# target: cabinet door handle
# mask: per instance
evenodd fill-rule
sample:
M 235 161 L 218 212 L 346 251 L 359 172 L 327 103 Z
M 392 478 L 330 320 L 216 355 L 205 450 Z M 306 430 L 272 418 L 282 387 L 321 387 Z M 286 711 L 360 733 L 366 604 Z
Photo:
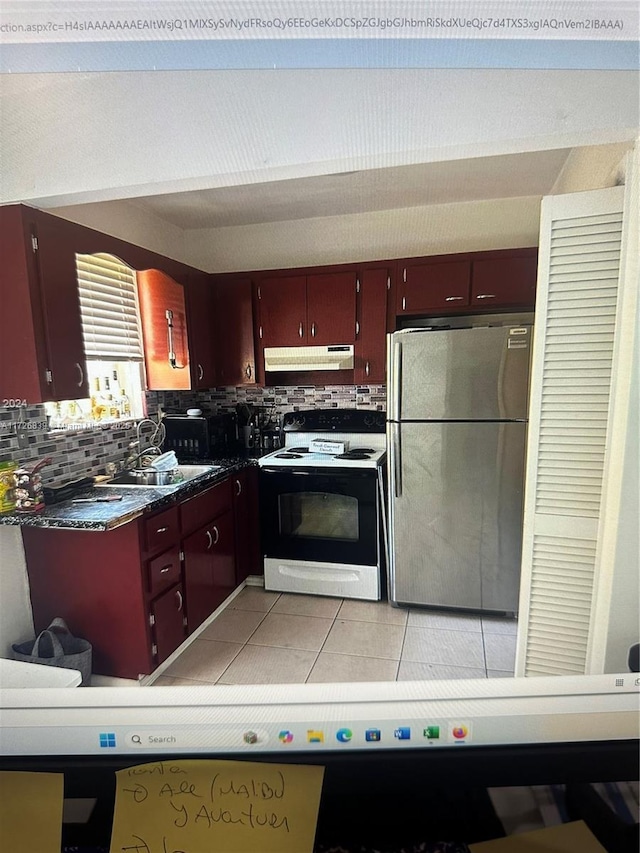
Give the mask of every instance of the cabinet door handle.
M 477 294 L 475 298 L 479 300 L 482 299 L 489 299 L 496 298 L 496 294 Z
M 174 313 L 171 309 L 165 309 L 165 316 L 167 321 L 168 343 L 168 359 L 171 369 L 184 369 L 185 365 L 178 364 L 176 354 L 174 350 L 173 333 L 174 327 L 173 323 Z
M 202 366 L 199 362 L 198 365 L 198 380 L 202 380 L 204 375 L 204 371 Z
M 165 310 L 165 315 L 167 322 L 168 344 L 168 360 L 171 367 L 176 369 L 177 362 L 173 346 L 173 311 L 169 309 Z
M 182 594 L 180 590 L 176 590 L 175 597 L 176 595 L 177 601 L 177 608 L 178 612 L 182 611 L 183 607 L 183 598 Z
M 259 327 L 259 338 L 262 339 L 263 337 L 263 328 L 261 324 Z
M 360 330 L 360 325 L 358 321 L 356 321 L 355 328 L 356 337 L 359 334 Z
M 299 324 L 299 337 L 302 338 L 303 336 L 303 324 L 301 321 Z
M 166 532 L 169 528 L 166 526 L 159 528 L 156 531 L 158 534 Z
M 214 524 L 213 528 L 212 528 L 215 534 L 215 539 L 212 534 L 210 530 L 206 530 L 207 542 L 207 550 L 210 550 L 212 546 L 218 543 L 219 539 L 219 532 L 218 528 Z
M 82 386 L 84 382 L 84 372 L 82 367 L 80 363 L 76 363 L 76 367 L 77 367 L 79 372 L 79 376 L 78 387 L 82 387 Z
M 313 322 L 311 327 L 311 331 L 312 337 L 315 337 L 316 335 L 316 326 L 315 322 Z
M 367 377 L 370 375 L 370 363 L 368 360 L 365 365 L 365 373 Z
M 248 379 L 251 379 L 252 373 L 252 368 L 250 364 L 248 364 L 245 371 L 245 374 Z
M 236 489 L 235 493 L 237 497 L 241 494 L 242 490 L 242 485 L 240 481 L 241 480 L 236 479 L 235 481 Z
M 448 302 L 463 300 L 465 298 L 462 296 L 450 296 L 445 298 L 445 301 Z
M 172 567 L 172 564 L 168 564 L 160 569 L 160 574 L 163 574 L 169 572 Z
M 402 309 L 405 310 L 406 310 L 406 296 L 403 296 L 402 299 Z

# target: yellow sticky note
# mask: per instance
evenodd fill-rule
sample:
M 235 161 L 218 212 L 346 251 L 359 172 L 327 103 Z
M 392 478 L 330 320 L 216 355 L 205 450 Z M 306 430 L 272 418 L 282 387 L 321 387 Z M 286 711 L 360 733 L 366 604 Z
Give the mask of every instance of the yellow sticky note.
M 252 853 L 312 853 L 324 771 L 324 767 L 217 760 L 168 760 L 130 767 L 117 773 L 116 799 L 110 853 Z
M 605 849 L 597 840 L 583 821 L 577 821 L 568 823 L 481 843 L 469 845 L 471 853 L 577 853 L 606 853 Z
M 64 792 L 64 778 L 62 774 L 13 771 L 0 771 L 0 846 L 2 850 L 24 853 L 59 853 L 61 848 L 62 820 Z

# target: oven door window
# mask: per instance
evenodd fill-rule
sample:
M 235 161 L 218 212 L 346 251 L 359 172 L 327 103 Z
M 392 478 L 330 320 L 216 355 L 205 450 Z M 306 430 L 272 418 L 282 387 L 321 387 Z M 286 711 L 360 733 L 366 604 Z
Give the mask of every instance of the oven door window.
M 261 471 L 261 530 L 264 555 L 276 558 L 338 563 L 348 565 L 377 565 L 379 550 L 377 484 L 375 472 L 369 471 L 321 473 L 308 471 L 298 472 L 288 469 L 284 471 L 271 470 Z
M 299 493 L 286 493 L 279 496 L 279 524 L 281 536 L 320 540 L 337 540 L 345 542 L 357 542 L 359 538 L 359 518 L 357 498 L 349 495 L 335 494 L 328 492 L 303 492 Z

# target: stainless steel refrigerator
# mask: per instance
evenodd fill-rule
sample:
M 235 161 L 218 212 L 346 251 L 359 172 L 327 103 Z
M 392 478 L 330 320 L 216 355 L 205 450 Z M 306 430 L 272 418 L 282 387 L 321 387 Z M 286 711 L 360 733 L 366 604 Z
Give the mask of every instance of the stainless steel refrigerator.
M 389 336 L 388 359 L 389 551 L 389 598 L 393 603 L 517 613 L 522 542 L 522 515 L 532 324 L 498 319 L 499 325 L 481 327 L 404 329 Z M 472 317 L 457 322 L 474 323 Z

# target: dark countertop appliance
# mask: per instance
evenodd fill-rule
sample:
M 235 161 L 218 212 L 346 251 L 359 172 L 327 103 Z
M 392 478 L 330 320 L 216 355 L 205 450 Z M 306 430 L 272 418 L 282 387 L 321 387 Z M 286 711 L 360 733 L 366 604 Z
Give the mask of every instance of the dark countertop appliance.
M 237 455 L 240 448 L 236 415 L 232 413 L 216 414 L 205 413 L 199 416 L 192 416 L 185 414 L 165 414 L 163 421 L 166 432 L 163 451 L 174 450 L 180 462 L 194 460 L 224 458 Z

